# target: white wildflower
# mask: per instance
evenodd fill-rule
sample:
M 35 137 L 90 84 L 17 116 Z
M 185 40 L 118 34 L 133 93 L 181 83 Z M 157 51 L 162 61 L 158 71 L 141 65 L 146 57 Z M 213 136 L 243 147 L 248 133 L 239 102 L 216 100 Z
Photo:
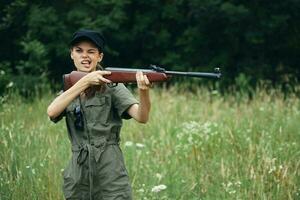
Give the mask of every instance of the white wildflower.
M 191 136 L 188 137 L 188 142 L 189 144 L 193 144 L 193 142 L 194 138 Z
M 209 122 L 207 122 L 203 124 L 203 131 L 205 134 L 209 134 L 211 131 L 211 123 Z
M 162 175 L 160 173 L 156 173 L 156 176 L 160 182 L 161 178 L 162 180 Z
M 268 173 L 270 174 L 274 172 L 275 170 L 276 172 L 276 166 L 272 166 L 269 170 Z
M 145 147 L 145 145 L 140 143 L 136 143 L 136 147 L 141 148 Z
M 237 185 L 238 187 L 242 184 L 241 183 L 240 181 L 236 181 L 235 185 Z
M 131 141 L 126 141 L 125 144 L 126 147 L 132 146 L 133 144 L 133 142 Z
M 138 192 L 143 193 L 145 192 L 143 188 L 142 188 L 138 190 Z
M 227 193 L 231 194 L 235 194 L 237 192 L 234 190 L 232 190 Z
M 163 185 L 154 186 L 151 191 L 157 193 L 161 191 L 166 189 L 167 187 L 168 186 L 161 184 Z
M 227 184 L 227 188 L 228 187 L 232 186 L 232 182 L 229 181 Z

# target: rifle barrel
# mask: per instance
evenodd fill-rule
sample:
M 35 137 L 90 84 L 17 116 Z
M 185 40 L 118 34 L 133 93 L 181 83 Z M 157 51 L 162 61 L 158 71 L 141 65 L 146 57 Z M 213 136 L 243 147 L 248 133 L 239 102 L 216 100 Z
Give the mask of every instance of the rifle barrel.
M 171 71 L 166 71 L 164 72 L 168 75 L 177 75 L 182 76 L 197 77 L 202 77 L 215 78 L 219 78 L 221 77 L 221 73 L 214 73 L 198 72 L 187 72 Z
M 116 71 L 127 72 L 131 72 L 136 73 L 137 71 L 141 71 L 146 73 L 149 72 L 147 73 L 152 72 L 157 72 L 155 71 L 150 69 L 146 69 L 130 68 L 126 68 L 110 67 L 106 67 L 108 68 L 104 68 L 104 70 L 109 71 Z M 162 73 L 164 73 L 163 71 Z

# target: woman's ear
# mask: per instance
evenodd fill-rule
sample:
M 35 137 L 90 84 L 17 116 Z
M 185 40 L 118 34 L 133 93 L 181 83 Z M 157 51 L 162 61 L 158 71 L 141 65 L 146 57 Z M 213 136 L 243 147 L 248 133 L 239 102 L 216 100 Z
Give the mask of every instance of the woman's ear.
M 99 54 L 99 58 L 98 62 L 101 62 L 103 58 L 104 54 L 102 53 Z
M 70 52 L 70 56 L 72 60 L 74 59 L 73 52 L 71 48 Z

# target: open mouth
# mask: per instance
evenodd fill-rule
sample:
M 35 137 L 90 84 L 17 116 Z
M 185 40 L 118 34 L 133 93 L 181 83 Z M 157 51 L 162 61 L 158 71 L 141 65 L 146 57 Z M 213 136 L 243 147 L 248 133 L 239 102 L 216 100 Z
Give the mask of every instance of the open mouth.
M 86 66 L 87 64 L 89 66 L 91 63 L 92 62 L 88 60 L 84 60 L 80 63 Z

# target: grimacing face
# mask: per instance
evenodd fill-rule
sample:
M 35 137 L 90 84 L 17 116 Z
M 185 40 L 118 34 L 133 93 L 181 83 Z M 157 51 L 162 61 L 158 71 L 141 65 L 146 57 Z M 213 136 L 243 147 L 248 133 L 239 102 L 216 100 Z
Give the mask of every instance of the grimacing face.
M 77 70 L 78 71 L 87 72 L 91 72 L 96 70 L 97 63 L 101 61 L 103 57 L 103 53 L 99 51 L 97 47 L 92 42 L 88 41 L 81 41 L 77 43 L 71 48 L 71 57 Z

